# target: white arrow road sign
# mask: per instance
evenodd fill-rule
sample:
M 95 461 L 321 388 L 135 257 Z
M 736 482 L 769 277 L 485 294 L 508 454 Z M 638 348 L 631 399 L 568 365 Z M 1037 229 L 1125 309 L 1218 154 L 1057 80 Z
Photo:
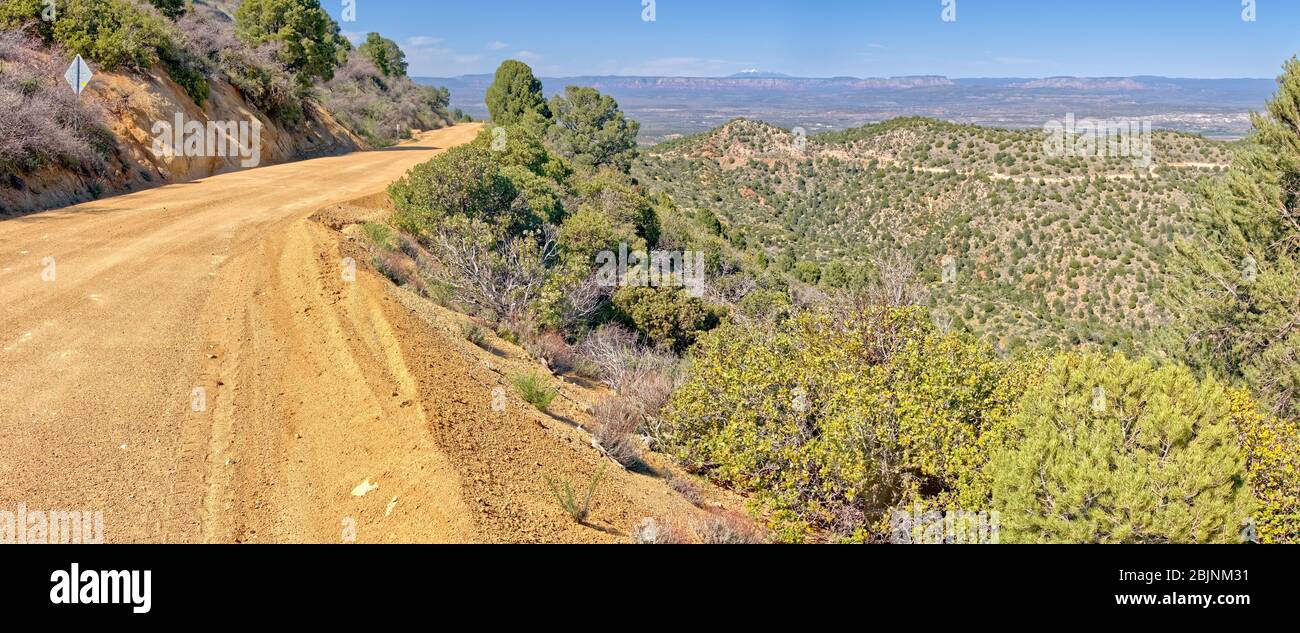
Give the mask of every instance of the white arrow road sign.
M 65 74 L 65 78 L 79 97 L 93 76 L 93 72 L 80 55 L 77 55 Z

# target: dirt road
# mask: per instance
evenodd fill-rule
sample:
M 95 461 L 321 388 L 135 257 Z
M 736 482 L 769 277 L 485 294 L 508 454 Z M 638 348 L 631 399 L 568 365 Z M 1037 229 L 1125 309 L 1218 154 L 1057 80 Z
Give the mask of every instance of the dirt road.
M 460 126 L 430 133 L 408 146 L 233 173 L 0 222 L 0 510 L 103 511 L 108 542 L 339 542 L 358 530 L 372 541 L 474 541 L 473 526 L 460 507 L 458 476 L 429 433 L 427 415 L 372 293 L 364 292 L 324 245 L 332 236 L 307 217 L 320 208 L 380 191 L 410 168 L 447 147 L 471 141 L 479 126 Z M 351 492 L 369 479 L 381 486 L 360 497 Z M 402 520 L 415 514 L 432 520 Z

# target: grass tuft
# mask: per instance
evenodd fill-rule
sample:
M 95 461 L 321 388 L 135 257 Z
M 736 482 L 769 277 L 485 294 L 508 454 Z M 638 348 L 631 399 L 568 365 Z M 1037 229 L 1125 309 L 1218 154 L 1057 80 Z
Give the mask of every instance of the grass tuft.
M 585 495 L 579 500 L 571 483 L 567 477 L 561 479 L 558 485 L 551 477 L 546 476 L 547 483 L 559 504 L 566 513 L 578 523 L 583 524 L 589 516 L 592 498 L 596 489 L 603 478 L 604 472 L 604 465 L 602 464 L 589 482 Z
M 545 412 L 559 392 L 550 385 L 549 378 L 537 371 L 530 371 L 517 374 L 512 378 L 512 383 L 518 391 L 523 399 L 540 410 Z
M 386 251 L 392 251 L 396 246 L 396 237 L 395 232 L 391 228 L 384 224 L 373 222 L 366 222 L 363 226 L 363 231 L 367 239 L 376 247 Z
M 479 347 L 483 347 L 486 340 L 486 333 L 483 328 L 471 322 L 463 322 L 460 326 L 460 330 L 462 337 L 466 340 Z

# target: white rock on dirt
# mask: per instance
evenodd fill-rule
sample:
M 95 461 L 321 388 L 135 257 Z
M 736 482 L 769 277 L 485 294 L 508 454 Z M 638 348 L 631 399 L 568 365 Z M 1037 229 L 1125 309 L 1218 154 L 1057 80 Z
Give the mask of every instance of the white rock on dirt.
M 358 497 L 362 497 L 371 492 L 379 488 L 378 484 L 373 483 L 367 478 L 366 480 L 356 486 L 351 492 L 352 496 Z

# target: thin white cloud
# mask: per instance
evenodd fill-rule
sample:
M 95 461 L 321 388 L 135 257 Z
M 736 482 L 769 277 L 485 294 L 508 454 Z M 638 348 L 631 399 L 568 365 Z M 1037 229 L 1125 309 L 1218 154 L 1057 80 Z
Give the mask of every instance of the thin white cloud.
M 406 39 L 403 49 L 410 67 L 410 74 L 417 76 L 441 76 L 467 74 L 482 71 L 476 64 L 481 59 L 481 55 L 461 53 L 450 47 L 443 45 L 443 38 L 428 36 L 414 36 Z
M 364 41 L 366 36 L 362 33 L 349 31 L 341 31 L 341 34 L 350 42 L 354 45 L 357 45 Z
M 495 41 L 488 43 L 487 48 L 490 50 L 499 50 L 504 49 L 509 47 L 509 44 L 499 41 Z
M 472 74 L 490 73 L 496 68 L 506 51 L 494 46 L 502 42 L 491 42 L 488 47 L 498 52 L 490 54 L 480 52 L 459 50 L 445 43 L 444 38 L 431 36 L 414 36 L 406 39 L 402 47 L 409 65 L 411 75 L 416 76 L 445 77 Z M 516 53 L 512 57 L 532 62 L 540 60 L 544 57 L 536 52 L 524 50 Z

